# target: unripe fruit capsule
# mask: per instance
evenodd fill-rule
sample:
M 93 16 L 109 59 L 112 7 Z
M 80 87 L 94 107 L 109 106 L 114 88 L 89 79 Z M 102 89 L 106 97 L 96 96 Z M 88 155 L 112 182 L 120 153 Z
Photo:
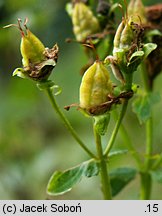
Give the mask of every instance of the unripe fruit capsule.
M 22 58 L 23 66 L 25 67 L 29 66 L 30 63 L 33 64 L 39 63 L 40 62 L 44 60 L 45 60 L 45 58 L 44 54 L 45 48 L 42 42 L 28 29 L 27 28 L 27 33 L 23 35 L 21 40 L 20 49 L 23 59 Z
M 85 4 L 81 2 L 77 2 L 76 4 L 75 2 L 74 8 L 72 14 L 72 16 L 73 30 L 76 37 L 77 41 L 81 41 L 81 42 L 85 40 L 86 38 L 87 37 L 92 34 L 97 33 L 100 29 L 99 23 L 97 19 L 93 14 L 91 10 Z
M 20 49 L 22 56 L 22 60 L 23 68 L 16 68 L 13 73 L 13 76 L 17 75 L 18 76 L 22 78 L 29 78 L 36 81 L 46 81 L 51 73 L 57 62 L 59 49 L 58 45 L 56 44 L 51 48 L 53 49 L 45 48 L 45 47 L 41 41 L 27 28 L 26 24 L 28 20 L 29 19 L 25 19 L 24 25 L 25 29 L 25 32 L 21 26 L 21 19 L 18 19 L 18 25 L 12 24 L 11 24 L 5 27 L 15 26 L 18 27 L 21 33 L 22 38 L 21 39 Z
M 147 22 L 145 8 L 141 0 L 131 0 L 128 6 L 128 16 L 131 17 L 132 17 L 132 21 L 138 24 L 147 24 Z
M 108 96 L 112 91 L 112 83 L 110 80 L 109 74 L 107 69 L 103 64 L 101 61 L 95 61 L 93 65 L 89 67 L 89 68 L 85 73 L 82 79 L 81 85 L 80 88 L 80 107 L 85 110 L 87 111 L 92 108 L 100 105 L 108 101 Z

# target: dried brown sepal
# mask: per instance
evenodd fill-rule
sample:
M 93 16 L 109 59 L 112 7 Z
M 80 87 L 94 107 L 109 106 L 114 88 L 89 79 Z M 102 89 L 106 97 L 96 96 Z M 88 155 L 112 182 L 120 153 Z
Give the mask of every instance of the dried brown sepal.
M 119 93 L 121 94 L 119 96 L 115 97 L 112 95 L 108 95 L 108 101 L 97 106 L 89 108 L 90 109 L 84 111 L 86 112 L 90 115 L 94 116 L 95 115 L 100 115 L 110 111 L 111 109 L 112 111 L 113 106 L 116 105 L 121 104 L 124 98 L 125 99 L 129 100 L 133 95 L 133 92 L 131 89 L 131 91 Z
M 56 61 L 57 63 L 58 58 L 59 48 L 57 44 L 56 44 L 52 47 L 54 48 L 48 49 L 50 48 L 45 48 L 45 50 L 43 54 L 48 58 L 46 59 L 52 59 Z
M 87 108 L 89 109 L 84 109 L 77 104 L 73 104 L 65 106 L 64 109 L 68 111 L 69 111 L 71 107 L 77 107 L 77 109 L 89 115 L 90 116 L 94 116 L 101 115 L 110 111 L 111 109 L 112 111 L 113 106 L 116 105 L 121 104 L 125 98 L 126 99 L 129 100 L 133 95 L 134 93 L 131 89 L 130 91 L 126 91 L 125 93 L 125 91 L 120 93 L 119 96 L 115 97 L 114 95 L 108 95 L 107 100 L 107 102 L 105 102 L 99 105 L 93 107 Z
M 65 106 L 64 107 L 65 110 L 69 111 L 71 107 L 79 107 L 79 104 L 75 104 L 77 103 Z
M 43 61 L 37 64 L 35 64 L 29 63 L 29 65 L 28 67 L 24 67 L 24 72 L 27 76 L 28 77 L 36 81 L 45 80 L 48 78 L 56 64 L 58 59 L 58 55 L 59 49 L 56 43 L 51 49 L 47 48 L 45 48 L 44 55 L 46 59 L 46 60 Z

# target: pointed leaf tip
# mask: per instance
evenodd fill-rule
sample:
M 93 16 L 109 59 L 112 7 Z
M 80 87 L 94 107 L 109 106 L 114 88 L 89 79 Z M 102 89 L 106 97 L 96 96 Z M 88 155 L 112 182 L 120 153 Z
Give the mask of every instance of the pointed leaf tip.
M 148 43 L 143 46 L 144 58 L 147 58 L 150 53 L 157 48 L 157 44 L 153 43 Z

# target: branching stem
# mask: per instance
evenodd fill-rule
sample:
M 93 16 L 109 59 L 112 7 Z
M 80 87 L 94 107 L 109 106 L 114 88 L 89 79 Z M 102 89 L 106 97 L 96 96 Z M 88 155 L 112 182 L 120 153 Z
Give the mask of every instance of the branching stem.
M 107 146 L 105 150 L 104 155 L 108 155 L 108 154 L 110 151 L 114 143 L 119 130 L 119 128 L 121 124 L 122 121 L 127 109 L 128 101 L 129 100 L 125 99 L 123 104 L 122 107 L 120 114 L 114 129 L 111 136 Z

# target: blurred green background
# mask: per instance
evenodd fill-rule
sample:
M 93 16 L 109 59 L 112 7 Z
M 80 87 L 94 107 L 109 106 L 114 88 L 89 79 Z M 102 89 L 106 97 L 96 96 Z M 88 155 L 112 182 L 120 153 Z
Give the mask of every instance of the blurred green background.
M 63 90 L 61 95 L 57 96 L 58 102 L 62 108 L 66 105 L 73 103 L 78 102 L 78 94 L 81 77 L 79 74 L 80 69 L 87 61 L 82 49 L 77 43 L 65 44 L 65 39 L 70 37 L 74 38 L 70 19 L 65 11 L 65 4 L 69 1 L 65 0 L 57 1 L 59 0 L 0 0 L 0 101 L 0 199 L 101 199 L 101 196 L 98 177 L 84 180 L 80 183 L 70 192 L 63 196 L 55 197 L 49 197 L 46 193 L 46 186 L 49 179 L 53 172 L 58 169 L 62 170 L 74 166 L 87 159 L 87 156 L 68 133 L 53 111 L 50 103 L 44 92 L 39 91 L 33 82 L 16 77 L 12 77 L 12 73 L 15 68 L 21 66 L 21 57 L 19 49 L 20 39 L 20 33 L 16 28 L 2 29 L 2 27 L 8 24 L 17 22 L 17 18 L 29 18 L 28 26 L 33 33 L 36 34 L 47 47 L 52 47 L 54 43 L 58 42 L 60 50 L 58 63 L 51 77 Z M 67 116 L 80 135 L 90 148 L 95 149 L 92 132 L 91 119 L 86 118 L 74 108 L 68 112 L 64 111 Z M 139 125 L 136 117 L 132 112 L 130 107 L 124 122 L 133 142 L 142 155 L 144 151 L 145 136 L 143 127 Z M 161 102 L 154 107 L 154 153 L 156 154 L 162 151 L 161 131 L 162 125 L 162 118 L 159 117 L 162 104 Z M 139 177 L 129 184 L 115 199 L 138 199 Z M 113 159 L 110 163 L 110 168 L 119 167 L 123 165 L 136 165 L 129 154 Z M 153 188 L 152 199 L 162 199 L 162 186 L 156 183 Z M 125 148 L 123 140 L 119 133 L 115 146 L 115 149 Z M 162 74 L 156 80 L 156 90 L 161 92 Z M 150 5 L 156 2 L 159 3 L 162 1 L 144 1 L 146 5 Z M 138 83 L 139 80 L 139 74 L 136 73 L 135 78 Z M 109 128 L 111 132 L 111 125 Z M 106 138 L 104 142 L 106 145 Z M 113 125 L 113 119 L 111 124 Z

